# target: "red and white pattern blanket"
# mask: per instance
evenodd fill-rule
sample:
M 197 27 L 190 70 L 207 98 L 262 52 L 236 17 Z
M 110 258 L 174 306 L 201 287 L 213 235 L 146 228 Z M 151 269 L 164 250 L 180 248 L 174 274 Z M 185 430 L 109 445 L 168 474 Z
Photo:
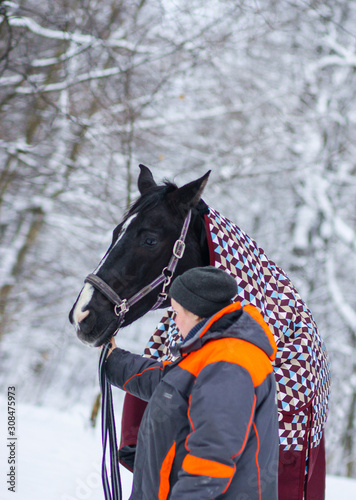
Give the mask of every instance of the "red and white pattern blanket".
M 238 287 L 238 300 L 244 305 L 251 302 L 261 312 L 274 335 L 278 349 L 274 365 L 274 370 L 277 384 L 280 448 L 284 450 L 306 451 L 319 445 L 327 417 L 330 382 L 329 362 L 325 346 L 318 332 L 316 324 L 310 311 L 283 270 L 276 266 L 257 245 L 255 241 L 234 224 L 210 207 L 209 214 L 205 216 L 211 264 L 228 272 L 236 279 Z M 182 339 L 172 318 L 172 311 L 168 310 L 150 339 L 144 351 L 144 356 L 162 360 L 172 359 L 170 348 Z

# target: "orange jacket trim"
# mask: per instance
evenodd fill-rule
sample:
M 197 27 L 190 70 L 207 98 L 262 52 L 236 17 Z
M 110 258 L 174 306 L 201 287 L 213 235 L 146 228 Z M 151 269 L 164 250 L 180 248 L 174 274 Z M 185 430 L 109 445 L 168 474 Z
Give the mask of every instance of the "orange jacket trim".
M 170 485 L 169 478 L 175 456 L 176 450 L 176 442 L 174 441 L 166 456 L 163 461 L 160 472 L 160 484 L 158 494 L 158 500 L 166 500 L 168 497 L 170 489 Z
M 244 449 L 245 446 L 248 438 L 251 425 L 254 415 L 255 407 L 257 398 L 255 393 L 254 398 L 254 400 L 252 408 L 250 417 L 249 422 L 247 426 L 244 440 L 242 445 L 240 449 L 236 454 L 231 457 L 232 459 L 236 457 L 240 454 L 241 454 Z
M 238 365 L 246 369 L 249 373 L 255 387 L 259 386 L 273 370 L 270 360 L 263 350 L 247 341 L 228 337 L 209 341 L 201 349 L 192 352 L 179 363 L 179 366 L 197 377 L 202 369 L 210 364 L 223 361 Z
M 235 471 L 235 467 L 233 467 L 210 460 L 197 457 L 193 455 L 187 454 L 183 461 L 182 467 L 187 473 L 197 475 L 204 475 L 209 477 L 224 478 L 230 478 L 234 475 Z
M 199 337 L 202 337 L 206 332 L 212 325 L 214 323 L 224 315 L 234 311 L 238 310 L 242 307 L 240 302 L 234 302 L 229 305 L 221 310 L 212 317 L 211 319 L 205 326 Z
M 192 430 L 193 433 L 195 430 L 193 422 L 190 415 L 191 401 L 192 394 L 191 396 L 191 393 L 188 399 L 188 411 L 187 413 L 188 417 Z M 188 451 L 190 451 L 189 449 Z
M 144 373 L 150 370 L 157 369 L 163 370 L 164 366 L 170 363 L 170 361 L 163 361 L 162 366 L 153 366 L 149 368 L 147 368 L 141 372 L 132 376 L 123 384 L 122 388 L 125 390 L 125 385 L 133 379 L 133 378 L 141 376 Z
M 257 469 L 258 479 L 258 484 L 259 500 L 261 500 L 261 487 L 260 470 L 258 458 L 259 450 L 259 437 L 257 429 L 255 423 L 253 423 L 253 427 L 255 432 L 257 442 L 257 446 L 255 458 L 256 465 Z
M 261 314 L 256 307 L 250 304 L 248 304 L 243 307 L 243 310 L 249 314 L 263 329 L 268 338 L 272 348 L 273 348 L 273 353 L 270 359 L 274 361 L 277 351 L 277 346 L 272 332 Z M 200 335 L 201 338 L 214 323 L 226 314 L 233 312 L 242 308 L 241 303 L 238 301 L 229 305 L 221 310 L 215 315 L 211 319 L 205 326 L 203 330 Z

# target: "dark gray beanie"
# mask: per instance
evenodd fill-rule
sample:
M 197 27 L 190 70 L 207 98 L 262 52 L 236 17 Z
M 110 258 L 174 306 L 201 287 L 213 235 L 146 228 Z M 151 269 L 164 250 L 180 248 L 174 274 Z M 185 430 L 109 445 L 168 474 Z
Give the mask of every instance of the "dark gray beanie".
M 169 295 L 172 298 L 187 310 L 202 318 L 210 317 L 231 303 L 231 299 L 237 294 L 237 284 L 234 278 L 226 272 L 212 266 L 192 268 L 176 278 L 173 282 L 170 288 Z

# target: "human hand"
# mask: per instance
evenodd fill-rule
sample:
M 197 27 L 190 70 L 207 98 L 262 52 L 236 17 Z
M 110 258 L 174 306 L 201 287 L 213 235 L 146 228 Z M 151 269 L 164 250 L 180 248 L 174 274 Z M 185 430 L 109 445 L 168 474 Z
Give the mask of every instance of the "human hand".
M 107 354 L 107 358 L 106 359 L 110 356 L 111 352 L 116 348 L 117 348 L 117 346 L 115 342 L 115 338 L 114 336 L 110 339 L 109 343 L 110 341 L 111 347 L 109 349 Z
M 113 336 L 110 340 L 111 346 L 108 352 L 107 358 L 108 356 L 109 358 L 109 356 L 114 349 L 118 347 L 117 346 L 115 342 L 115 337 Z

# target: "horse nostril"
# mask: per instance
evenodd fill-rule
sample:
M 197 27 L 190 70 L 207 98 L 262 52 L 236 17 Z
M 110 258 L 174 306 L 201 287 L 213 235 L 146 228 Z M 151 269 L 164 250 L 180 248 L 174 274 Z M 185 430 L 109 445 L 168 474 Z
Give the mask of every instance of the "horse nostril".
M 89 314 L 90 313 L 89 310 L 84 310 L 86 311 L 81 311 L 77 314 L 77 318 L 76 319 L 78 324 L 82 322 Z

